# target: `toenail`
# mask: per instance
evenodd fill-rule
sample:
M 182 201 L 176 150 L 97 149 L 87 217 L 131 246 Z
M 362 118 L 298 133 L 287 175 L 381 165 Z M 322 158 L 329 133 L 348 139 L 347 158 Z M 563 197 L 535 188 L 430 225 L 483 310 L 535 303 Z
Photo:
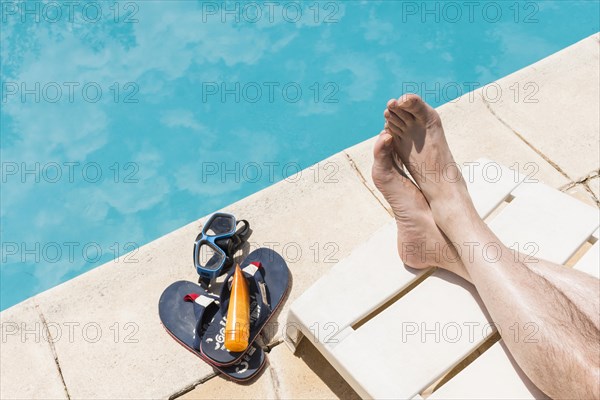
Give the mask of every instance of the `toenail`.
M 402 96 L 402 100 L 406 105 L 410 106 L 414 105 L 417 100 L 417 97 L 414 97 L 417 95 L 411 94 L 406 94 Z

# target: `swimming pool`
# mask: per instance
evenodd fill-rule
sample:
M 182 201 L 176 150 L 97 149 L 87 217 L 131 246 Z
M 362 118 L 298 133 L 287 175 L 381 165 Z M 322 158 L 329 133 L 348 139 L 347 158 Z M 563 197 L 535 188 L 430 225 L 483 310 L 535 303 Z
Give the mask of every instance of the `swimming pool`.
M 522 2 L 393 2 L 214 2 L 210 1 L 2 2 L 1 220 L 2 264 L 0 271 L 0 310 L 130 251 L 122 266 L 137 262 L 135 249 L 151 240 L 282 179 L 381 131 L 383 106 L 388 99 L 407 91 L 417 92 L 435 107 L 536 61 L 599 30 L 599 7 L 596 1 Z M 506 95 L 536 96 L 535 81 Z

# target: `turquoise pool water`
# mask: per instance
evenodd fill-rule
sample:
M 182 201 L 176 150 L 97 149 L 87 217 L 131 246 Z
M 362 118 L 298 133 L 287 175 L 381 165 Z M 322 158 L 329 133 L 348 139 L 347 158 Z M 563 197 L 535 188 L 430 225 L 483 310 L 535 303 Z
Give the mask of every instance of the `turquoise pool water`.
M 397 2 L 210 2 L 206 1 L 2 2 L 1 53 L 2 60 L 1 147 L 2 166 L 1 199 L 2 266 L 0 272 L 0 310 L 133 250 L 123 261 L 123 269 L 138 261 L 134 248 L 280 180 L 378 132 L 382 126 L 382 110 L 387 99 L 414 90 L 436 106 L 545 57 L 599 30 L 599 7 L 597 1 Z M 531 87 L 525 91 L 520 94 L 536 96 Z

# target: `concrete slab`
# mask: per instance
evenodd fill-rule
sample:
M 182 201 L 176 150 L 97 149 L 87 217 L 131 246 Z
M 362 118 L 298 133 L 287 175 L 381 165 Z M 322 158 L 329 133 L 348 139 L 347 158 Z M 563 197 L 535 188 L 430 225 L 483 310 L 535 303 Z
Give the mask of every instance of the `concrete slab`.
M 381 193 L 376 188 L 371 176 L 371 170 L 373 163 L 373 149 L 377 136 L 375 136 L 369 139 L 344 150 L 344 154 L 348 157 L 349 161 L 365 184 L 386 210 L 392 215 L 393 215 L 391 208 Z
M 268 356 L 269 364 L 261 375 L 253 383 L 240 385 L 220 377 L 213 378 L 199 385 L 193 390 L 178 398 L 184 400 L 193 400 L 223 398 L 226 392 L 228 398 L 294 399 L 361 399 L 356 393 L 308 340 L 303 340 L 299 346 L 295 355 L 282 343 L 272 348 Z
M 63 385 L 51 346 L 52 340 L 60 340 L 60 333 L 65 330 L 58 326 L 50 325 L 48 329 L 36 308 L 34 301 L 30 299 L 15 307 L 6 310 L 0 314 L 0 320 L 2 335 L 0 346 L 0 372 L 0 399 L 67 399 L 67 394 Z
M 55 345 L 67 388 L 72 398 L 163 398 L 184 387 L 190 386 L 211 374 L 213 369 L 174 341 L 164 330 L 158 317 L 157 304 L 163 289 L 172 282 L 181 279 L 195 280 L 195 272 L 191 266 L 191 244 L 197 233 L 199 223 L 194 223 L 142 247 L 131 259 L 137 261 L 128 263 L 122 258 L 91 271 L 37 296 L 36 300 L 48 321 L 64 327 L 72 327 L 71 338 L 64 335 Z
M 276 385 L 273 378 L 273 369 L 268 364 L 263 371 L 252 382 L 241 384 L 228 380 L 219 375 L 208 380 L 198 385 L 191 391 L 186 393 L 176 399 L 187 400 L 196 400 L 235 399 L 263 399 L 267 400 L 279 398 L 276 392 Z
M 282 344 L 277 346 L 270 352 L 269 357 L 277 379 L 279 397 L 283 399 L 332 399 L 337 398 L 347 400 L 360 398 L 359 396 L 308 340 L 303 340 L 298 347 L 296 353 L 292 354 L 288 347 Z
M 468 162 L 483 157 L 507 166 L 514 172 L 518 172 L 524 176 L 527 182 L 541 181 L 557 189 L 570 181 L 558 171 L 548 162 L 528 146 L 490 112 L 482 97 L 487 86 L 476 91 L 463 96 L 453 103 L 447 103 L 438 109 L 443 122 L 449 145 L 458 163 Z
M 488 91 L 487 102 L 492 112 L 532 146 L 542 153 L 567 175 L 573 181 L 581 180 L 598 167 L 600 156 L 598 141 L 600 133 L 600 76 L 598 72 L 600 65 L 600 51 L 598 35 L 595 34 L 536 63 L 504 78 L 495 83 L 496 89 Z

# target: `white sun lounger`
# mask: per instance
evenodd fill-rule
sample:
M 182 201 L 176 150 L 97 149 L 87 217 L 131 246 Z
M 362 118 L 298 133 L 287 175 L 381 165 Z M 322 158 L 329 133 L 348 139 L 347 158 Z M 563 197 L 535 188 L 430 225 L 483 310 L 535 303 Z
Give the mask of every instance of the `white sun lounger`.
M 396 226 L 393 222 L 384 227 L 337 265 L 294 302 L 290 309 L 285 340 L 293 350 L 304 335 L 311 340 L 322 354 L 363 398 L 420 399 L 419 394 L 469 355 L 495 331 L 474 288 L 467 282 L 442 270 L 429 271 L 410 270 L 403 267 L 396 250 Z M 598 275 L 598 210 L 540 183 L 529 182 L 503 166 L 499 177 L 493 172 L 499 165 L 488 160 L 479 160 L 473 168 L 463 171 L 479 214 L 485 218 L 502 204 L 508 202 L 488 223 L 505 245 L 562 265 L 587 241 L 596 239 L 596 243 L 575 266 L 589 273 Z M 532 399 L 545 397 L 527 378 L 510 357 L 502 343 L 498 341 L 472 363 L 436 390 L 429 398 L 493 399 L 506 398 Z

